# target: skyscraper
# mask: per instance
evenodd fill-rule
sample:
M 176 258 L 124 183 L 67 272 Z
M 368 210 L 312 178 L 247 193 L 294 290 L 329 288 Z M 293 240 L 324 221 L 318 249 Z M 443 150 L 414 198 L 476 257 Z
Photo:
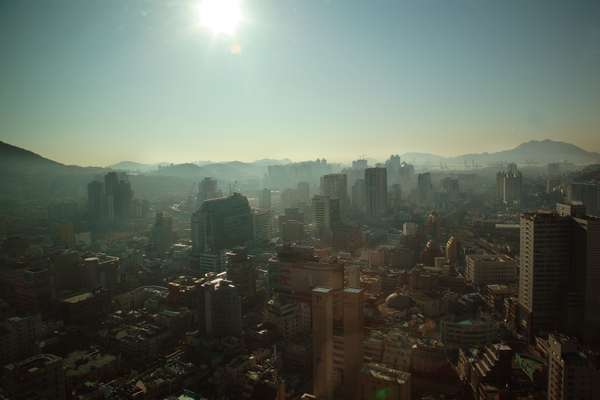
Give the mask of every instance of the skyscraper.
M 521 239 L 519 285 L 519 328 L 529 336 L 543 332 L 558 330 L 584 339 L 585 343 L 592 346 L 600 346 L 600 318 L 597 311 L 600 306 L 600 295 L 597 289 L 600 284 L 600 218 L 587 216 L 581 204 L 559 204 L 556 212 L 524 213 L 521 218 Z
M 343 318 L 344 340 L 344 374 L 343 372 L 345 399 L 350 399 L 357 398 L 359 391 L 358 385 L 360 372 L 363 362 L 363 328 L 364 322 L 363 307 L 364 309 L 363 289 L 346 288 L 343 292 L 344 312 Z
M 600 216 L 600 184 L 596 183 L 574 183 L 569 183 L 567 194 L 569 201 L 581 201 L 586 208 L 589 215 Z
M 262 209 L 267 210 L 271 209 L 272 205 L 272 199 L 271 190 L 268 188 L 264 188 L 259 192 L 258 201 L 258 207 Z
M 296 194 L 297 192 L 297 202 L 301 204 L 308 204 L 310 199 L 310 186 L 308 182 L 299 182 L 297 185 Z
M 105 199 L 104 184 L 99 181 L 92 181 L 87 185 L 88 193 L 88 210 L 89 216 L 92 221 L 98 221 L 103 217 L 105 208 Z
M 326 196 L 332 199 L 338 199 L 340 202 L 341 212 L 343 213 L 347 210 L 349 201 L 348 199 L 348 195 L 347 178 L 346 174 L 336 173 L 338 174 L 328 174 L 321 177 L 321 195 Z
M 203 264 L 209 266 L 209 260 L 219 261 L 216 266 L 220 271 L 224 267 L 222 251 L 228 248 L 243 245 L 253 238 L 252 213 L 247 198 L 239 193 L 235 193 L 228 197 L 207 200 L 203 202 L 199 210 L 194 213 L 191 220 L 192 238 L 192 252 L 195 257 L 207 261 Z
M 333 375 L 332 371 L 333 365 L 333 289 L 318 287 L 312 290 L 312 327 L 313 349 L 313 393 L 318 399 L 331 400 L 333 397 L 334 386 L 332 381 Z
M 497 198 L 499 202 L 508 205 L 515 205 L 521 203 L 522 187 L 522 174 L 518 169 L 516 164 L 512 163 L 507 166 L 506 169 L 497 173 Z
M 332 229 L 341 222 L 340 201 L 339 199 L 333 199 L 327 196 L 319 195 L 314 196 L 312 201 L 313 215 L 317 233 L 320 238 L 330 238 L 333 232 Z
M 151 236 L 151 242 L 152 250 L 159 253 L 165 252 L 174 242 L 175 238 L 175 235 L 172 229 L 172 219 L 161 212 L 157 212 L 155 222 L 152 229 Z
M 351 199 L 353 208 L 358 211 L 365 211 L 366 207 L 366 187 L 364 179 L 359 179 L 354 182 L 352 189 L 352 195 Z
M 253 210 L 253 234 L 254 238 L 257 243 L 265 243 L 272 239 L 273 223 L 270 210 Z
M 397 155 L 391 155 L 389 159 L 385 161 L 385 166 L 387 171 L 388 183 L 389 185 L 398 184 L 400 183 L 400 178 L 401 160 L 400 156 L 396 154 Z
M 547 332 L 559 328 L 558 324 L 564 319 L 563 308 L 563 301 L 569 276 L 570 252 L 570 219 L 552 212 L 523 213 L 520 220 L 520 264 L 518 300 L 520 309 L 519 328 L 530 337 L 535 334 L 543 331 Z
M 428 172 L 424 173 L 418 174 L 417 181 L 417 188 L 418 202 L 425 205 L 430 205 L 433 200 L 433 187 L 431 178 L 431 174 Z
M 203 202 L 207 200 L 217 198 L 221 196 L 218 190 L 217 180 L 210 177 L 205 177 L 198 185 L 198 192 L 196 200 L 196 209 L 200 208 Z
M 381 216 L 387 212 L 387 199 L 388 195 L 387 182 L 387 172 L 385 168 L 381 167 L 375 167 L 373 168 L 366 168 L 365 173 L 366 201 L 366 211 L 368 216 L 373 217 Z
M 120 178 L 116 172 L 109 172 L 104 177 L 104 183 L 98 181 L 94 181 L 88 184 L 88 210 L 90 214 L 90 218 L 96 222 L 103 219 L 113 222 L 121 222 L 127 219 L 132 215 L 133 193 L 130 183 L 125 175 Z
M 192 215 L 192 237 L 193 251 L 195 254 L 207 251 L 211 251 L 222 250 L 226 248 L 242 245 L 252 238 L 252 213 L 247 198 L 239 193 L 234 193 L 232 196 L 205 201 L 199 210 Z

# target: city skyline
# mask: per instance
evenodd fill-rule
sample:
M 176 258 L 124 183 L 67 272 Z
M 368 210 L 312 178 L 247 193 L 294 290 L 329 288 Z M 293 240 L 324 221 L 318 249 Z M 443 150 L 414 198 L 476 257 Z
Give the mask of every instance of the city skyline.
M 450 3 L 381 1 L 374 6 L 361 2 L 243 1 L 238 29 L 207 27 L 198 14 L 199 1 L 165 2 L 19 2 L 0 5 L 0 30 L 4 57 L 0 69 L 4 88 L 0 96 L 0 139 L 68 164 L 105 166 L 124 160 L 147 162 L 207 160 L 310 159 L 318 157 L 347 162 L 364 154 L 381 160 L 393 153 L 424 152 L 445 156 L 507 149 L 529 140 L 554 139 L 576 144 L 590 151 L 600 151 L 598 104 L 600 89 L 599 4 L 580 0 L 576 7 L 559 2 Z M 327 150 L 315 155 L 314 146 Z

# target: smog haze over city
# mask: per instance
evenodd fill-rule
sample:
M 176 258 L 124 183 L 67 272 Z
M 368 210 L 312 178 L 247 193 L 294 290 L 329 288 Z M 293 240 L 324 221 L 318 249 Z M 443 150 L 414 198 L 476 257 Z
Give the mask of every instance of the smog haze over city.
M 600 151 L 599 127 L 600 81 L 600 7 L 596 1 L 424 1 L 226 0 L 216 7 L 216 22 L 203 18 L 201 1 L 53 1 L 5 1 L 0 7 L 0 31 L 2 38 L 0 130 L 5 141 L 67 164 L 106 166 L 125 160 L 144 162 L 188 162 L 196 160 L 231 160 L 250 161 L 266 158 L 288 158 L 298 161 L 319 157 L 348 162 L 362 154 L 383 159 L 390 152 L 425 152 L 445 156 L 505 150 L 529 140 L 551 139 L 569 142 L 593 151 Z
M 595 400 L 600 389 L 600 1 L 519 0 L 8 0 L 0 2 L 0 400 Z

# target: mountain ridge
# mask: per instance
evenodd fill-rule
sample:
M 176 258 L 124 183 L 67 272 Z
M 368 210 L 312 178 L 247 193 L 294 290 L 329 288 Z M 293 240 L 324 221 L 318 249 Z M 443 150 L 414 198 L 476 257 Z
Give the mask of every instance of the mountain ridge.
M 278 165 L 292 163 L 290 159 L 262 159 L 251 162 L 233 161 L 210 162 L 166 163 L 146 164 L 133 161 L 122 161 L 104 168 L 100 167 L 86 167 L 74 165 L 68 165 L 49 159 L 31 151 L 0 141 L 0 167 L 28 171 L 44 168 L 54 172 L 68 172 L 114 170 L 120 170 L 128 172 L 154 173 L 160 175 L 170 175 L 178 171 L 185 171 L 184 175 L 190 176 L 205 173 L 217 173 L 226 171 L 228 176 L 233 168 L 249 170 L 244 175 L 251 175 L 255 173 L 264 173 L 268 165 Z M 547 139 L 543 140 L 531 140 L 520 144 L 514 148 L 495 152 L 470 153 L 449 157 L 423 152 L 409 152 L 400 155 L 403 160 L 417 164 L 435 164 L 444 163 L 458 165 L 465 163 L 498 164 L 509 162 L 528 164 L 541 164 L 553 162 L 568 162 L 581 165 L 600 163 L 600 153 L 587 151 L 573 144 L 565 142 Z

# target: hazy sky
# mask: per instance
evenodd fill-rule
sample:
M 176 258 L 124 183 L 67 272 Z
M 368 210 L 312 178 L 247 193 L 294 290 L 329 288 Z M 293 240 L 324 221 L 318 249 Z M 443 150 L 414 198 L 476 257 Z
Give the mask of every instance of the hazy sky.
M 234 37 L 216 36 L 199 25 L 198 1 L 15 0 L 0 2 L 0 139 L 66 163 L 103 166 L 123 159 L 143 162 L 273 158 L 350 160 L 362 154 L 375 158 L 414 150 L 446 155 L 504 149 L 531 139 L 549 138 L 571 142 L 593 151 L 600 151 L 600 1 L 506 0 L 243 0 L 243 21 Z

